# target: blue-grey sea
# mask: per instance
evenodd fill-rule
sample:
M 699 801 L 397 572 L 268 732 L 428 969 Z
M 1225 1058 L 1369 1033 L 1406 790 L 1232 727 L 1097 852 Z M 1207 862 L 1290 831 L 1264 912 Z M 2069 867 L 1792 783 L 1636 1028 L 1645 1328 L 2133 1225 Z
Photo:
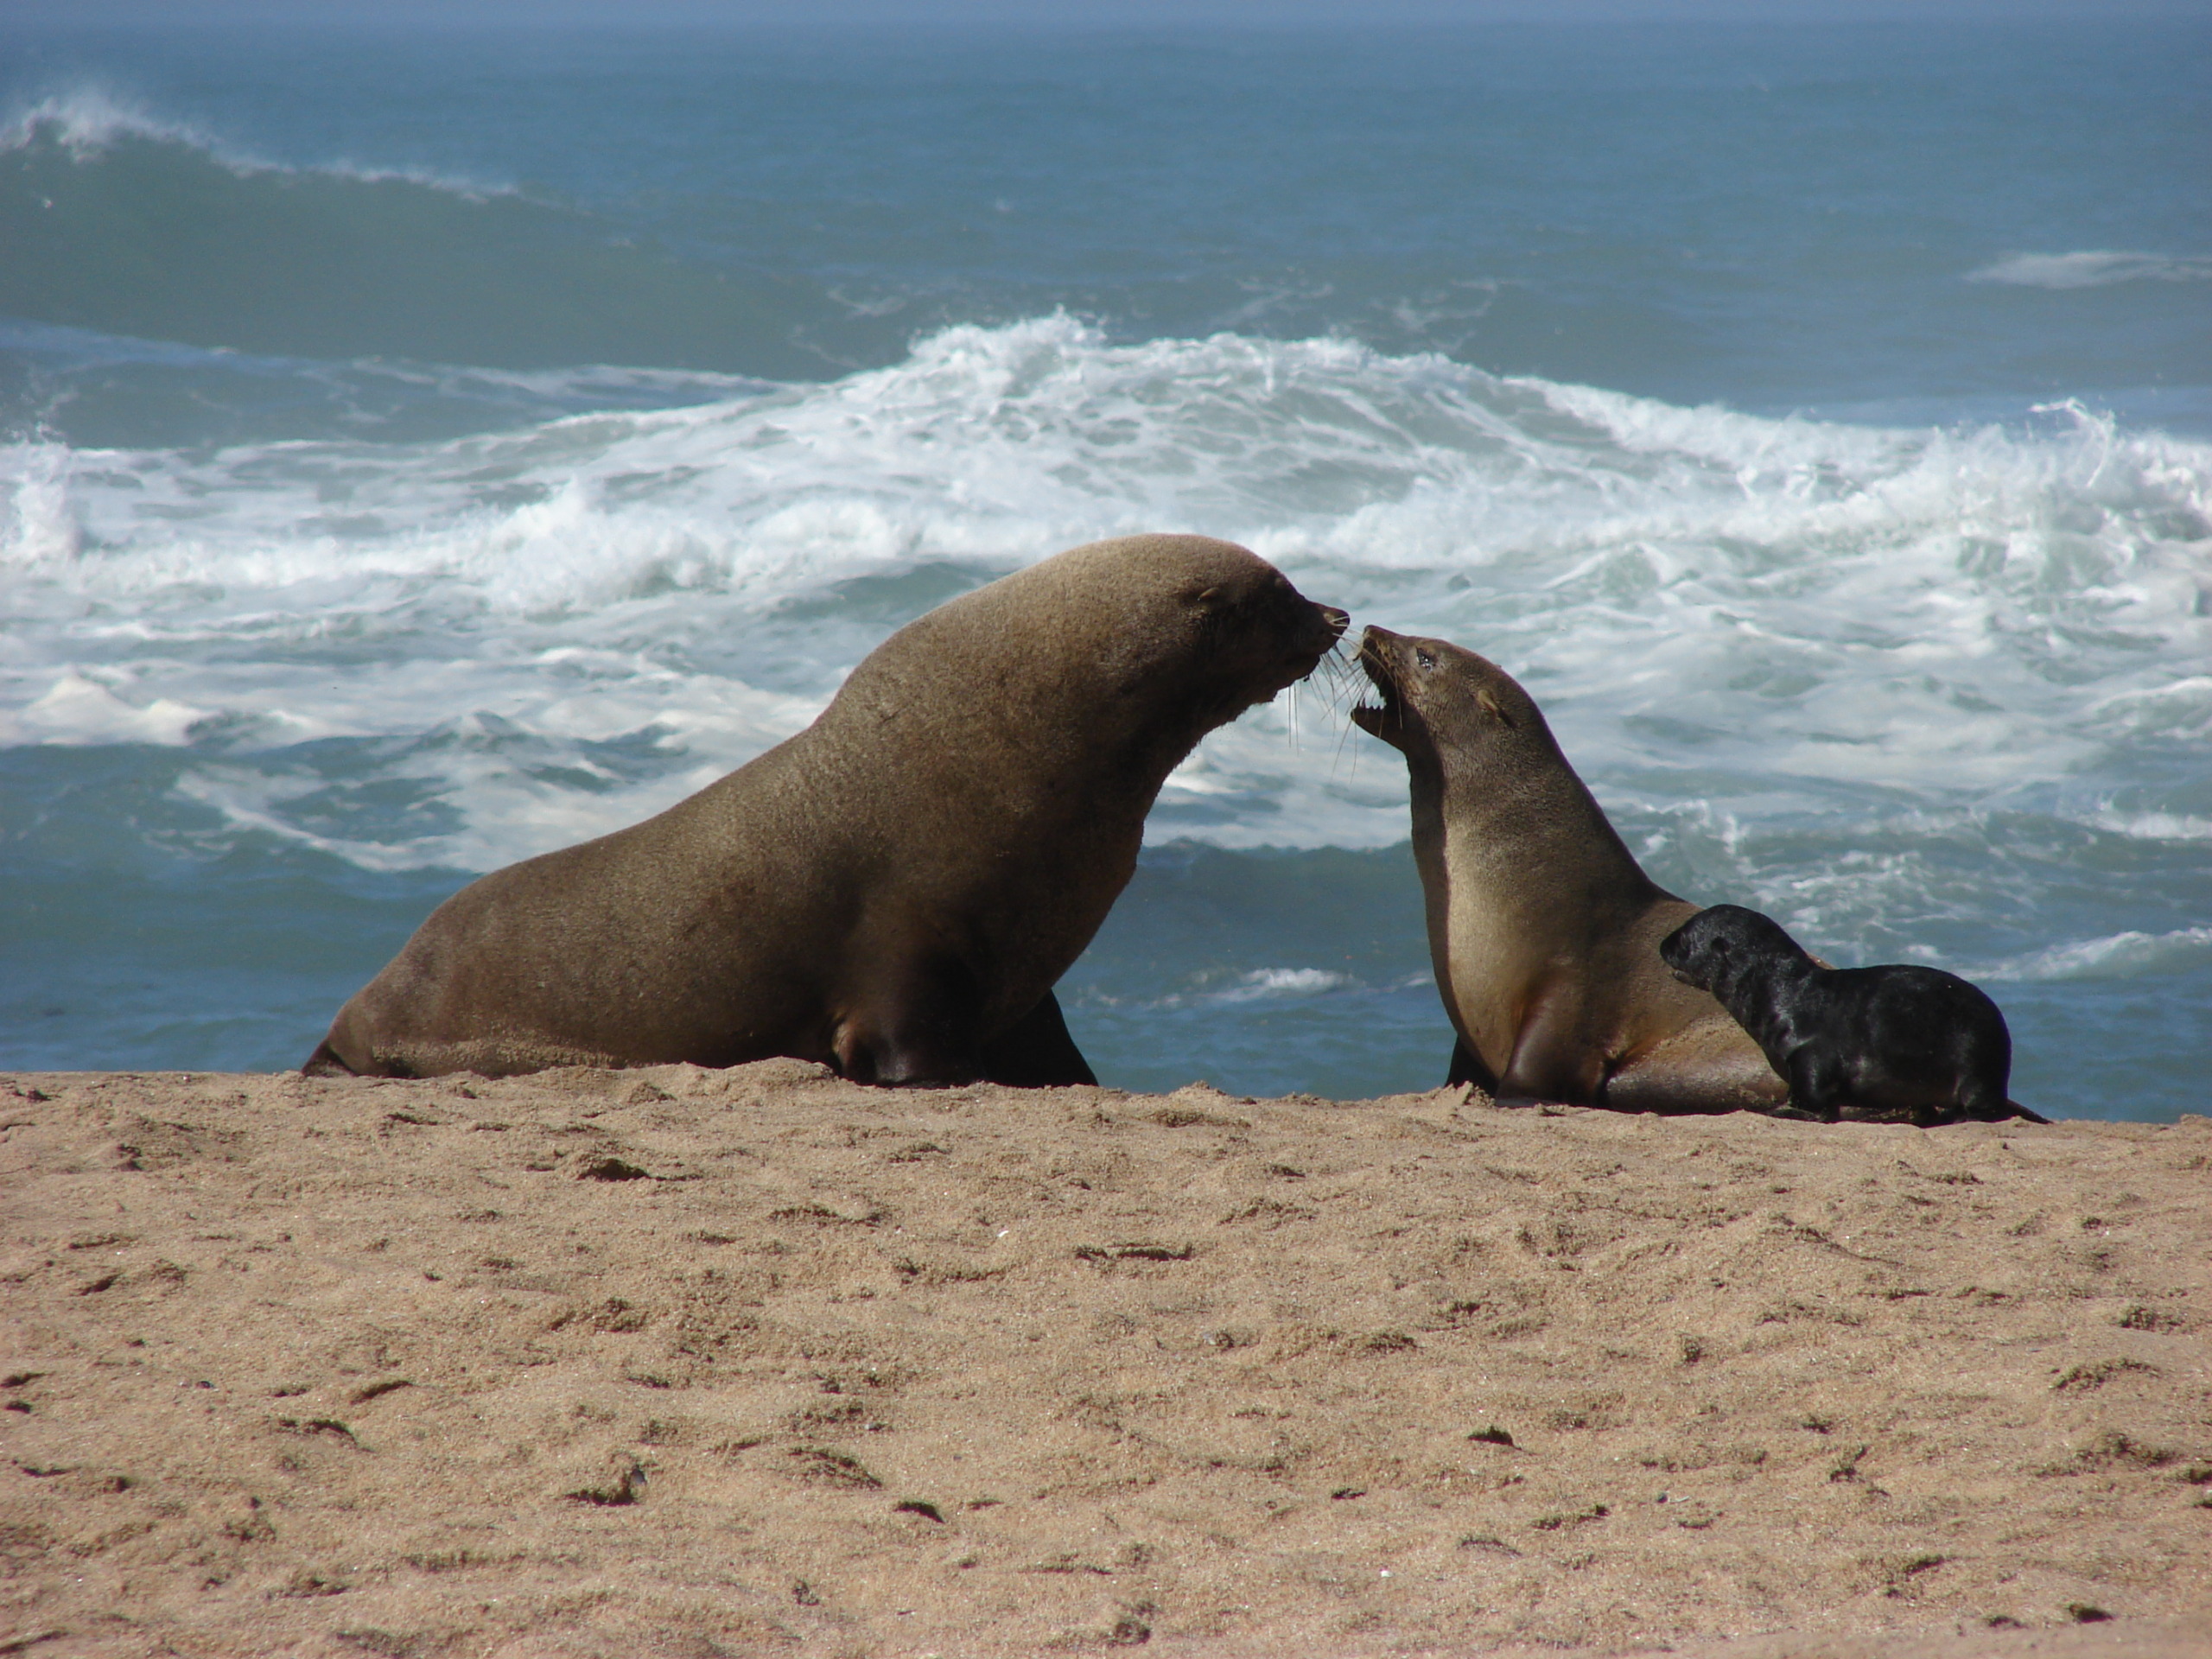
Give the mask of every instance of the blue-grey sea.
M 2013 1027 L 2016 1096 L 2053 1115 L 2168 1119 L 2212 1097 L 2212 26 L 2185 21 L 1253 30 L 78 29 L 54 19 L 0 24 L 0 1066 L 214 1069 L 292 1066 L 434 904 L 476 873 L 641 819 L 801 728 L 888 631 L 941 600 L 1084 539 L 1155 528 L 1236 538 L 1361 621 L 1460 640 L 1519 675 L 1648 868 L 1684 897 L 1765 908 L 1831 961 L 1937 963 L 1982 982 Z M 1359 1096 L 1440 1082 L 1451 1039 L 1428 971 L 1400 760 L 1345 721 L 1343 685 L 1320 681 L 1210 738 L 1161 794 L 1140 874 L 1062 991 L 1071 1028 L 1109 1083 Z

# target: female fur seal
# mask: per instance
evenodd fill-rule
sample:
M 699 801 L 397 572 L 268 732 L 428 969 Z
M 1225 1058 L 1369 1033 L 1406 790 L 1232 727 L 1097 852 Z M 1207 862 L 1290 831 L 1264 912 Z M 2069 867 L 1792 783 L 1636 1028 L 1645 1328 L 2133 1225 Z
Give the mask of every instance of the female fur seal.
M 1824 968 L 1770 917 L 1741 906 L 1723 904 L 1700 912 L 1669 935 L 1659 945 L 1661 957 L 1683 982 L 1712 993 L 1756 1040 L 1789 1088 L 1793 1107 L 1831 1122 L 1848 1106 L 1855 1117 L 1901 1118 L 1923 1126 L 1955 1119 L 2046 1121 L 2006 1098 L 2012 1046 L 2003 1014 L 1985 993 L 1957 976 L 1921 965 L 1892 965 L 1841 969 Z
M 1511 677 L 1480 655 L 1440 640 L 1405 637 L 1369 626 L 1357 658 L 1380 694 L 1380 704 L 1354 708 L 1353 721 L 1404 753 L 1410 773 L 1414 849 L 1423 881 L 1433 974 L 1458 1038 L 1448 1081 L 1475 1083 L 1503 1102 L 1543 1101 L 1675 1114 L 1786 1109 L 1789 1091 L 1753 1040 L 1710 995 L 1676 981 L 1658 957 L 1658 942 L 1698 910 L 1648 879 L 1561 753 L 1535 702 Z
M 860 664 L 812 726 L 699 793 L 636 827 L 493 873 L 436 909 L 390 965 L 345 1006 L 305 1070 L 379 1075 L 515 1074 L 560 1065 L 732 1064 L 778 1055 L 824 1061 L 858 1082 L 920 1084 L 986 1080 L 1033 1085 L 1094 1081 L 1051 995 L 1133 873 L 1145 817 L 1166 777 L 1205 734 L 1310 673 L 1345 627 L 1344 613 L 1308 601 L 1274 568 L 1242 547 L 1199 537 L 1154 535 L 1095 543 L 1064 553 L 947 603 L 899 630 Z

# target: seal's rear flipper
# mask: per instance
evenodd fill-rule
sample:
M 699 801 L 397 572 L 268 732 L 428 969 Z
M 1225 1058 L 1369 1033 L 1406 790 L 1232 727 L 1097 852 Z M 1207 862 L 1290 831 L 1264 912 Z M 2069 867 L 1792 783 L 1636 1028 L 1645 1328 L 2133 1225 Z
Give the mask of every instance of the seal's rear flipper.
M 302 1075 L 311 1077 L 340 1077 L 358 1075 L 337 1053 L 326 1039 L 302 1065 L 300 1071 Z
M 2034 1124 L 2049 1124 L 2051 1120 L 2008 1098 L 2005 1103 L 2010 1116 Z

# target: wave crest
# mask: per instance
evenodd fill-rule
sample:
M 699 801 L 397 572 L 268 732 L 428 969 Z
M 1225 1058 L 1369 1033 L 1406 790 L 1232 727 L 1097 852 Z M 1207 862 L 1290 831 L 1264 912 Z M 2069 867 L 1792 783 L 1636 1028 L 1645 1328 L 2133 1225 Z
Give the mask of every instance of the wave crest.
M 137 101 L 101 86 L 86 85 L 49 95 L 18 108 L 0 124 L 0 156 L 53 149 L 80 165 L 100 161 L 130 143 L 170 148 L 194 154 L 240 178 L 262 175 L 316 175 L 367 183 L 399 181 L 444 192 L 470 201 L 516 194 L 511 186 L 467 180 L 425 168 L 363 166 L 344 159 L 296 168 L 213 136 L 195 124 L 156 117 Z
M 0 126 L 0 155 L 49 144 L 65 150 L 79 162 L 110 149 L 124 138 L 184 145 L 219 155 L 223 153 L 213 139 L 188 125 L 157 119 L 136 104 L 105 88 L 89 86 L 48 96 L 15 111 Z M 265 167 L 269 165 L 238 155 L 229 158 L 238 167 Z
M 2212 256 L 2177 256 L 2140 251 L 2082 251 L 2055 254 L 2025 253 L 2009 255 L 1966 275 L 1968 282 L 2061 290 L 2092 288 L 2138 281 L 2182 282 L 2212 281 Z
M 686 263 L 582 207 L 411 168 L 283 165 L 218 142 L 190 126 L 156 119 L 107 92 L 88 89 L 48 99 L 17 113 L 0 135 L 0 316 L 137 340 L 338 364 L 370 358 L 528 372 L 607 363 L 798 378 L 823 372 L 826 354 L 810 328 L 838 337 L 897 340 L 902 332 L 887 319 L 857 319 L 817 284 Z
M 1992 980 L 2031 982 L 2131 979 L 2177 973 L 2212 961 L 2212 927 L 2191 927 L 2160 933 L 2131 930 L 2107 936 L 2053 945 L 1991 966 L 1983 976 Z
M 1779 855 L 1793 831 L 1758 841 L 1770 906 L 1801 909 L 1832 883 L 1913 908 L 1958 880 L 2001 887 L 2012 865 L 1960 875 L 1945 814 L 2004 799 L 2075 825 L 2123 801 L 2144 844 L 2183 849 L 2203 804 L 2170 779 L 2196 777 L 2212 649 L 2212 449 L 2067 407 L 2025 429 L 1878 429 L 1680 406 L 1329 340 L 1278 342 L 1229 334 L 1124 345 L 1061 315 L 931 335 L 901 363 L 824 384 L 758 386 L 686 407 L 588 414 L 445 442 L 289 442 L 214 451 L 0 450 L 0 700 L 29 741 L 151 741 L 226 753 L 331 733 L 368 745 L 355 765 L 429 779 L 474 830 L 440 830 L 441 855 L 498 861 L 544 849 L 547 817 L 502 806 L 497 772 L 534 802 L 560 766 L 506 748 L 474 771 L 422 736 L 463 713 L 504 720 L 556 753 L 649 731 L 671 733 L 686 767 L 728 769 L 798 727 L 888 630 L 957 593 L 1075 543 L 1141 529 L 1195 529 L 1251 544 L 1312 594 L 1387 626 L 1457 639 L 1507 664 L 1543 702 L 1567 751 L 1680 891 L 1744 893 L 1743 851 L 1675 819 L 1693 802 L 1722 822 L 1893 823 L 1923 814 L 1902 862 Z M 1405 836 L 1403 766 L 1347 731 L 1326 676 L 1210 739 L 1160 795 L 1153 830 L 1226 845 L 1381 846 Z M 633 797 L 575 795 L 575 821 L 609 830 L 631 820 Z M 318 829 L 333 846 L 386 839 Z

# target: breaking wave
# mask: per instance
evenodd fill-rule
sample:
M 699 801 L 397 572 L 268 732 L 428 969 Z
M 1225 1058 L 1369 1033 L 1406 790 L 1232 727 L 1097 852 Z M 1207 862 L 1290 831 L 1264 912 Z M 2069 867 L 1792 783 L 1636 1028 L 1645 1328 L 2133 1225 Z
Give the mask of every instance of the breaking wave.
M 884 321 L 857 315 L 817 283 L 689 260 L 586 208 L 498 185 L 340 162 L 306 168 L 281 165 L 94 90 L 39 101 L 0 126 L 0 314 L 44 324 L 202 347 L 335 361 L 376 357 L 523 371 L 596 364 L 701 369 L 789 378 L 838 372 L 858 350 L 877 358 L 894 353 L 900 336 Z
M 2201 761 L 2212 717 L 2212 449 L 2063 405 L 2018 428 L 1880 429 L 1692 408 L 1326 340 L 1279 342 L 1233 335 L 1123 345 L 1061 315 L 931 335 L 899 364 L 821 385 L 758 385 L 683 408 L 599 412 L 437 443 L 296 442 L 207 450 L 79 450 L 49 441 L 0 449 L 1 743 L 170 747 L 181 755 L 169 798 L 201 842 L 276 838 L 371 869 L 484 868 L 637 820 L 798 729 L 888 629 L 944 599 L 1076 542 L 1147 528 L 1192 528 L 1243 540 L 1357 619 L 1465 640 L 1521 676 L 1653 871 L 1681 891 L 1746 896 L 1846 959 L 2012 960 L 2056 938 L 2169 931 L 2126 909 L 2062 925 L 2082 866 L 2196 856 L 2212 812 Z M 1225 847 L 1382 848 L 1406 835 L 1402 766 L 1347 728 L 1342 668 L 1210 739 L 1168 783 L 1153 834 Z M 1213 991 L 1262 997 L 1313 988 L 1259 980 Z
M 2024 253 L 2008 256 L 1967 274 L 1967 281 L 2059 290 L 2094 288 L 2137 281 L 2184 282 L 2212 281 L 2212 257 L 2185 257 L 2131 251 L 2083 251 L 2056 254 Z

